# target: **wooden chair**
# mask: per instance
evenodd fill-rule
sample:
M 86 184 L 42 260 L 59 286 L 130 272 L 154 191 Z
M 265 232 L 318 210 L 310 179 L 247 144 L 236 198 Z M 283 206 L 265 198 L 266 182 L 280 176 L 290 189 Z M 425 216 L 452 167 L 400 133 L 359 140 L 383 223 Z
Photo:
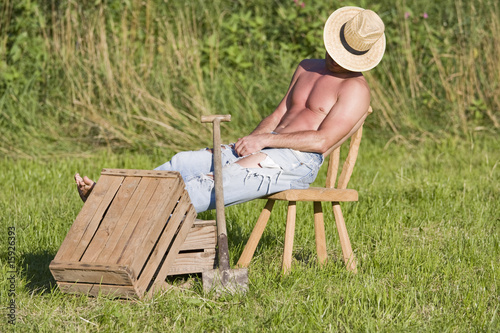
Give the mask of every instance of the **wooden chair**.
M 288 201 L 288 207 L 282 268 L 285 274 L 291 267 L 293 243 L 295 230 L 296 206 L 296 201 L 309 201 L 314 203 L 314 215 L 316 246 L 319 264 L 326 263 L 327 256 L 323 213 L 321 201 L 331 202 L 338 232 L 344 260 L 347 270 L 357 273 L 356 263 L 339 202 L 358 201 L 358 192 L 347 188 L 357 157 L 362 134 L 362 126 L 351 136 L 348 155 L 345 161 L 336 187 L 335 186 L 338 171 L 340 156 L 340 147 L 334 150 L 330 156 L 325 187 L 312 187 L 304 190 L 292 189 L 276 193 L 263 198 L 268 200 L 260 215 L 238 262 L 237 266 L 244 267 L 248 266 L 254 254 L 256 248 L 269 219 L 273 207 L 276 200 Z M 367 113 L 372 113 L 371 106 Z

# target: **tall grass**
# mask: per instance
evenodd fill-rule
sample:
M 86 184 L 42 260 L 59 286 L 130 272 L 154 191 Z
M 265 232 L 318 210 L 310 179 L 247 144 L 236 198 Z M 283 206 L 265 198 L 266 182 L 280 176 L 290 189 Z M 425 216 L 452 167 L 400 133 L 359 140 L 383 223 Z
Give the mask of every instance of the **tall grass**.
M 410 140 L 426 135 L 440 137 L 445 133 L 463 135 L 475 130 L 498 131 L 499 92 L 500 16 L 498 4 L 491 0 L 424 2 L 409 4 L 404 1 L 369 3 L 362 2 L 305 2 L 305 8 L 288 1 L 175 1 L 61 1 L 39 2 L 5 0 L 0 10 L 0 124 L 4 133 L 0 142 L 0 150 L 4 155 L 29 156 L 100 146 L 145 150 L 161 147 L 177 150 L 207 145 L 210 141 L 209 129 L 198 121 L 200 114 L 231 113 L 234 121 L 226 128 L 227 140 L 233 140 L 256 125 L 262 116 L 272 111 L 284 94 L 295 66 L 304 57 L 323 57 L 322 24 L 332 10 L 343 5 L 360 5 L 378 11 L 386 24 L 388 45 L 385 57 L 379 67 L 366 74 L 373 91 L 372 103 L 376 111 L 369 121 L 369 127 L 381 130 L 385 136 Z

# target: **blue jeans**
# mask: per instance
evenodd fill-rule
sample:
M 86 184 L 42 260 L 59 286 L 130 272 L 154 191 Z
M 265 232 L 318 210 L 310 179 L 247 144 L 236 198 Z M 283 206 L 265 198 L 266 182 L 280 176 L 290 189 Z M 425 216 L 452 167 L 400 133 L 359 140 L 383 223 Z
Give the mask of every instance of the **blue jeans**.
M 324 158 L 322 154 L 302 152 L 290 149 L 266 148 L 260 151 L 268 156 L 260 164 L 262 168 L 245 168 L 236 163 L 240 159 L 232 145 L 224 145 L 221 147 L 224 200 L 225 205 L 231 205 L 245 202 L 274 193 L 289 189 L 304 189 L 309 187 L 316 177 Z M 173 156 L 171 160 L 154 170 L 176 171 L 180 172 L 193 205 L 198 213 L 215 208 L 215 192 L 213 176 L 213 155 L 208 148 L 196 151 L 181 152 Z

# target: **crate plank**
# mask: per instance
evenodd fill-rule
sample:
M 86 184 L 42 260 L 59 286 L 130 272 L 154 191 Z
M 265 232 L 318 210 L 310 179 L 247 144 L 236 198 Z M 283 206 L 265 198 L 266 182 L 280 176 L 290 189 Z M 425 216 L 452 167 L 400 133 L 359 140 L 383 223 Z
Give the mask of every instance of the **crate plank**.
M 161 234 L 155 247 L 151 256 L 154 259 L 150 259 L 144 266 L 140 275 L 137 289 L 140 291 L 146 289 L 150 283 L 155 273 L 161 270 L 161 266 L 170 265 L 179 251 L 178 249 L 184 240 L 192 226 L 196 214 L 187 195 L 183 195 L 180 199 L 170 217 L 164 231 Z M 130 268 L 138 270 L 141 265 L 140 256 L 135 256 Z M 157 253 L 166 253 L 166 256 L 158 256 Z M 143 252 L 142 255 L 148 255 Z M 187 194 L 184 189 L 183 193 Z M 165 280 L 166 276 L 161 280 Z
M 82 255 L 86 247 L 79 246 L 84 236 L 93 231 L 98 227 L 98 223 L 102 217 L 109 202 L 113 198 L 124 177 L 112 177 L 106 176 L 101 178 L 98 185 L 96 185 L 76 219 L 56 255 L 55 259 L 60 261 L 69 260 L 74 257 L 78 257 Z
M 189 274 L 200 273 L 206 270 L 210 270 L 216 268 L 216 252 L 215 248 L 211 249 L 207 249 L 201 252 L 192 252 L 184 253 L 180 252 L 177 256 L 174 263 L 169 267 L 168 275 L 176 275 Z
M 203 249 L 215 248 L 217 242 L 216 225 L 200 225 L 195 222 L 193 227 L 182 245 L 179 251 L 185 251 Z
M 196 216 L 196 213 L 187 195 L 184 195 L 177 205 L 175 210 L 170 220 L 176 219 L 180 219 L 185 215 L 182 226 L 178 231 L 177 235 L 173 241 L 167 254 L 162 264 L 155 264 L 158 268 L 153 282 L 151 286 L 155 284 L 164 282 L 168 273 L 168 269 L 173 263 L 179 251 L 180 246 L 185 239 L 191 228 Z M 151 260 L 142 274 L 139 278 L 137 285 L 137 289 L 140 293 L 148 287 L 147 280 L 149 276 L 154 277 L 150 274 L 155 266 Z M 161 244 L 162 240 L 158 243 Z M 165 235 L 167 238 L 169 235 Z
M 136 177 L 128 177 L 124 179 L 122 184 L 106 215 L 102 221 L 93 239 L 81 259 L 82 262 L 94 262 L 95 260 L 105 248 L 105 246 L 110 238 L 114 233 L 116 227 L 120 225 L 120 221 L 128 221 L 129 217 L 132 212 L 132 209 L 125 209 L 128 207 L 135 209 L 133 198 L 134 193 L 140 193 L 140 190 L 136 192 L 139 182 L 141 182 L 142 178 Z M 131 199 L 132 201 L 132 205 L 128 205 Z
M 149 170 L 127 169 L 102 169 L 101 175 L 107 175 L 127 177 L 141 177 L 164 178 L 178 178 L 180 175 L 180 173 L 175 171 L 163 171 Z
M 159 181 L 158 191 L 153 194 L 150 202 L 146 203 L 139 203 L 147 208 L 144 215 L 135 225 L 134 229 L 130 235 L 124 233 L 119 244 L 122 250 L 120 254 L 116 249 L 110 259 L 111 261 L 130 266 L 136 273 L 140 272 L 140 268 L 132 264 L 134 258 L 144 262 L 158 238 L 159 233 L 164 227 L 172 210 L 179 199 L 183 189 L 179 184 L 179 180 L 175 179 L 163 179 Z
M 147 204 L 151 199 L 159 183 L 158 179 L 148 178 L 144 178 L 139 185 L 138 191 L 141 191 L 131 204 L 130 214 L 128 219 L 122 219 L 107 243 L 100 256 L 95 259 L 95 262 L 102 263 L 116 263 L 123 251 L 126 243 L 133 234 L 133 232 L 137 224 L 141 219 L 144 214 L 147 214 L 148 210 Z
M 58 286 L 63 293 L 76 294 L 85 294 L 96 297 L 99 295 L 104 295 L 110 297 L 116 296 L 116 297 L 133 299 L 138 297 L 135 288 L 132 286 L 106 285 L 107 284 L 94 284 L 63 282 L 57 282 Z
M 130 199 L 122 212 L 121 217 L 117 222 L 107 238 L 105 244 L 100 248 L 93 248 L 87 257 L 81 258 L 93 262 L 100 263 L 104 263 L 108 262 L 109 257 L 117 244 L 124 230 L 130 222 L 132 225 L 140 216 L 140 212 L 137 212 L 137 204 L 145 194 L 148 195 L 148 190 L 149 186 L 155 186 L 155 184 L 151 184 L 151 178 L 135 178 L 140 180 Z M 131 177 L 132 179 L 136 177 Z
M 127 285 L 133 285 L 133 282 L 136 280 L 131 271 L 126 266 L 116 265 L 104 265 L 88 264 L 77 262 L 62 262 L 52 261 L 50 265 L 50 269 L 54 277 L 57 281 L 91 283 L 100 283 L 104 281 L 108 284 Z

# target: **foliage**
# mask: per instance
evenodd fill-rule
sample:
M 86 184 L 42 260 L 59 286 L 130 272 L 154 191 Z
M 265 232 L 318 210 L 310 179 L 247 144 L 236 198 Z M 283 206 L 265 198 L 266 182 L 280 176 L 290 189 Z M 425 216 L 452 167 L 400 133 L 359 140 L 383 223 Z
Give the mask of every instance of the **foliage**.
M 234 121 L 227 128 L 227 140 L 232 140 L 251 129 L 278 104 L 300 59 L 307 57 L 323 57 L 322 26 L 331 11 L 340 6 L 355 5 L 377 10 L 386 24 L 387 46 L 386 56 L 377 68 L 366 74 L 372 89 L 374 113 L 367 124 L 386 138 L 410 142 L 422 136 L 469 135 L 473 130 L 498 132 L 499 86 L 500 23 L 498 3 L 490 0 L 427 2 L 407 3 L 403 1 L 370 3 L 366 1 L 242 1 L 216 0 L 211 2 L 170 0 L 126 1 L 56 1 L 8 0 L 3 3 L 0 14 L 0 123 L 4 134 L 0 142 L 0 152 L 10 156 L 33 156 L 106 146 L 110 148 L 147 151 L 159 147 L 178 150 L 210 144 L 209 130 L 198 122 L 200 114 L 231 113 Z

